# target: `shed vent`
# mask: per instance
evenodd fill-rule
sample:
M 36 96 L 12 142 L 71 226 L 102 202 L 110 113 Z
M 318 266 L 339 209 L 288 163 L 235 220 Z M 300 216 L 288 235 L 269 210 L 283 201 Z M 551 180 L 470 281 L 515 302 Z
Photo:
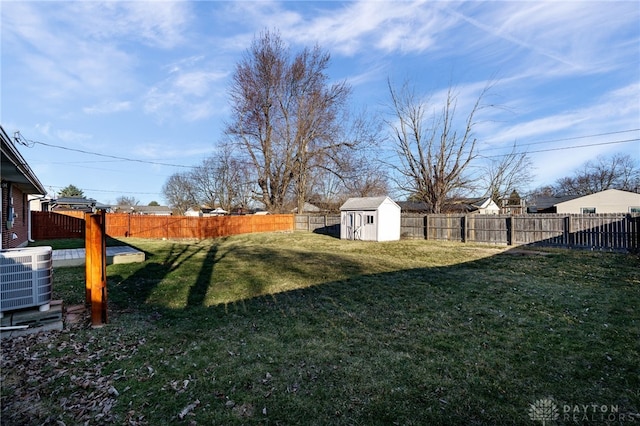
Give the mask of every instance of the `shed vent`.
M 49 309 L 52 295 L 52 247 L 35 247 L 33 248 L 25 248 L 0 250 L 0 314 L 7 311 L 37 306 L 41 312 Z

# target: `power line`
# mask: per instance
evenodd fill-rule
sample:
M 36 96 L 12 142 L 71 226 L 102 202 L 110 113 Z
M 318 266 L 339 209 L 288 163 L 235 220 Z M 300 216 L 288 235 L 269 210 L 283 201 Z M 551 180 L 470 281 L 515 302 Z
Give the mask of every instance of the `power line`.
M 614 144 L 625 143 L 640 141 L 640 138 L 635 138 L 633 139 L 622 140 L 616 141 L 610 141 L 590 144 L 582 145 L 577 145 L 565 147 L 550 148 L 546 149 L 531 151 L 527 151 L 515 153 L 503 154 L 488 156 L 481 156 L 487 158 L 496 158 L 508 156 L 510 155 L 527 154 L 546 152 L 574 149 Z
M 161 195 L 161 192 L 141 192 L 125 191 L 107 190 L 97 189 L 85 188 L 81 188 L 82 191 L 88 191 L 106 193 L 130 194 L 147 195 Z M 61 186 L 51 185 L 43 185 L 46 187 L 53 189 L 63 189 L 66 187 Z
M 632 129 L 595 134 L 586 135 L 571 137 L 555 139 L 539 141 L 531 142 L 522 144 L 516 143 L 516 146 L 519 147 L 551 143 L 583 139 L 604 136 L 608 136 L 616 134 L 627 133 L 631 132 L 640 131 L 640 127 L 636 129 Z M 504 149 L 504 147 L 491 147 L 484 149 L 485 151 L 499 149 Z
M 124 161 L 157 165 L 185 168 L 196 168 L 196 166 L 190 166 L 168 163 L 122 157 L 73 148 L 32 140 L 24 138 L 19 132 L 15 132 L 14 137 L 16 142 L 28 147 L 31 147 L 36 144 L 58 149 L 92 155 Z

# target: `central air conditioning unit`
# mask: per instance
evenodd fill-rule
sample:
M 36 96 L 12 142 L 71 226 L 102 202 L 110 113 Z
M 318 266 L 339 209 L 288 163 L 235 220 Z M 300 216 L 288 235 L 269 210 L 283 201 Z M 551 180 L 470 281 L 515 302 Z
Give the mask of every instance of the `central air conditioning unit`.
M 34 247 L 32 248 L 21 248 L 0 250 L 0 318 L 4 312 L 38 306 L 40 311 L 49 311 L 52 295 L 52 247 Z

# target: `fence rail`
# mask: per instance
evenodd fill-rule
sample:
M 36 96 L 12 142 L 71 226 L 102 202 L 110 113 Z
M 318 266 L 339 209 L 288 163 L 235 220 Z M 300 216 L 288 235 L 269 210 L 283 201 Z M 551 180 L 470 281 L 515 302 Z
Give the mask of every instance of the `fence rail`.
M 199 217 L 134 215 L 123 213 L 111 213 L 106 215 L 106 234 L 111 237 L 127 237 L 179 239 L 203 239 L 247 233 L 281 231 L 290 231 L 294 229 L 294 215 L 272 215 L 222 216 L 201 218 Z M 72 215 L 51 212 L 32 212 L 32 238 L 37 240 L 46 239 L 71 238 L 84 238 L 84 212 L 80 218 L 78 213 Z
M 424 239 L 511 245 L 534 245 L 604 250 L 640 251 L 640 214 L 539 214 L 505 215 L 417 214 L 402 213 L 401 218 L 401 237 L 408 239 Z M 340 236 L 340 214 L 315 215 L 303 214 L 295 217 L 295 229 L 327 234 L 335 236 Z
M 640 214 L 546 214 L 498 215 L 405 214 L 401 216 L 401 238 L 425 239 L 512 245 L 537 245 L 605 250 L 640 251 Z M 309 214 L 294 215 L 224 216 L 203 218 L 179 216 L 151 216 L 114 213 L 106 215 L 106 233 L 112 237 L 129 237 L 183 239 L 187 238 L 204 239 L 245 233 L 302 230 L 340 237 L 340 214 L 313 215 Z M 79 214 L 61 214 L 50 212 L 32 212 L 32 239 L 84 238 L 84 218 Z

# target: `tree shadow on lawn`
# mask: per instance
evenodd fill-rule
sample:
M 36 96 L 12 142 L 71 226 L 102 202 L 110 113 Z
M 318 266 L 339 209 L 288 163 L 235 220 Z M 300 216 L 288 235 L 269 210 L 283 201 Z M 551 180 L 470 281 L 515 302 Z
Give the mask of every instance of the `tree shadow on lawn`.
M 158 305 L 159 296 L 154 293 L 167 291 L 166 299 L 178 300 L 184 292 L 184 288 L 188 286 L 188 294 L 182 307 L 188 308 L 208 306 L 207 297 L 214 298 L 214 304 L 231 303 L 237 300 L 248 299 L 274 292 L 278 293 L 299 287 L 298 282 L 308 280 L 309 273 L 318 273 L 318 265 L 326 266 L 326 273 L 321 273 L 315 278 L 318 282 L 329 281 L 332 274 L 331 268 L 336 267 L 353 275 L 360 275 L 366 272 L 366 266 L 355 260 L 351 260 L 339 255 L 321 253 L 311 256 L 306 253 L 293 250 L 281 249 L 274 250 L 262 247 L 254 246 L 247 248 L 236 245 L 225 245 L 227 237 L 213 240 L 204 240 L 192 244 L 178 243 L 171 244 L 166 251 L 149 256 L 143 267 L 118 265 L 122 268 L 131 268 L 136 270 L 130 275 L 108 274 L 110 300 L 126 310 L 137 309 L 144 305 Z M 287 277 L 288 287 L 273 289 L 269 287 L 269 274 Z M 218 266 L 231 252 L 235 256 L 234 265 L 241 265 L 230 271 L 220 271 Z M 167 288 L 159 289 L 159 285 Z
M 638 345 L 621 336 L 633 331 L 637 317 L 613 318 L 625 306 L 640 303 L 638 290 L 631 281 L 611 280 L 603 266 L 596 275 L 579 276 L 583 266 L 572 263 L 574 253 L 539 256 L 516 256 L 506 253 L 460 264 L 371 274 L 358 261 L 327 253 L 310 260 L 303 253 L 253 249 L 240 254 L 253 257 L 256 272 L 249 281 L 260 281 L 260 269 L 266 262 L 277 263 L 292 276 L 309 273 L 301 262 L 340 262 L 352 269 L 349 277 L 282 293 L 264 294 L 203 308 L 198 312 L 155 305 L 163 328 L 171 328 L 186 344 L 202 347 L 203 356 L 194 358 L 193 376 L 220 363 L 217 393 L 245 399 L 255 405 L 269 404 L 271 422 L 303 422 L 313 418 L 313 412 L 333 411 L 364 424 L 412 423 L 417 419 L 472 424 L 525 424 L 531 421 L 527 414 L 530 404 L 552 395 L 557 404 L 598 404 L 619 405 L 621 412 L 637 412 L 639 401 L 630 393 L 640 385 L 633 354 Z M 210 262 L 195 279 L 186 307 L 202 306 L 220 248 L 214 245 L 206 254 Z M 265 403 L 264 395 L 274 388 L 282 392 Z M 602 326 L 603 322 L 618 324 L 615 335 Z M 205 401 L 201 395 L 202 404 L 223 405 L 213 397 Z M 264 371 L 273 376 L 265 386 Z M 240 376 L 242 389 L 235 388 Z M 304 389 L 308 394 L 287 389 Z M 300 417 L 286 417 L 296 411 Z
M 204 240 L 192 244 L 174 243 L 160 256 L 145 251 L 146 259 L 143 267 L 136 269 L 134 273 L 124 278 L 120 275 L 108 275 L 109 287 L 114 287 L 118 290 L 110 293 L 114 302 L 128 310 L 137 308 L 145 304 L 158 284 L 169 275 L 179 270 L 196 256 L 204 256 L 198 271 L 194 276 L 196 277 L 189 289 L 187 306 L 199 306 L 203 304 L 215 264 L 225 257 L 227 253 L 219 254 L 219 247 L 227 238 L 221 238 L 214 244 L 208 247 Z M 207 250 L 203 255 L 202 250 Z M 132 263 L 132 268 L 137 268 Z

